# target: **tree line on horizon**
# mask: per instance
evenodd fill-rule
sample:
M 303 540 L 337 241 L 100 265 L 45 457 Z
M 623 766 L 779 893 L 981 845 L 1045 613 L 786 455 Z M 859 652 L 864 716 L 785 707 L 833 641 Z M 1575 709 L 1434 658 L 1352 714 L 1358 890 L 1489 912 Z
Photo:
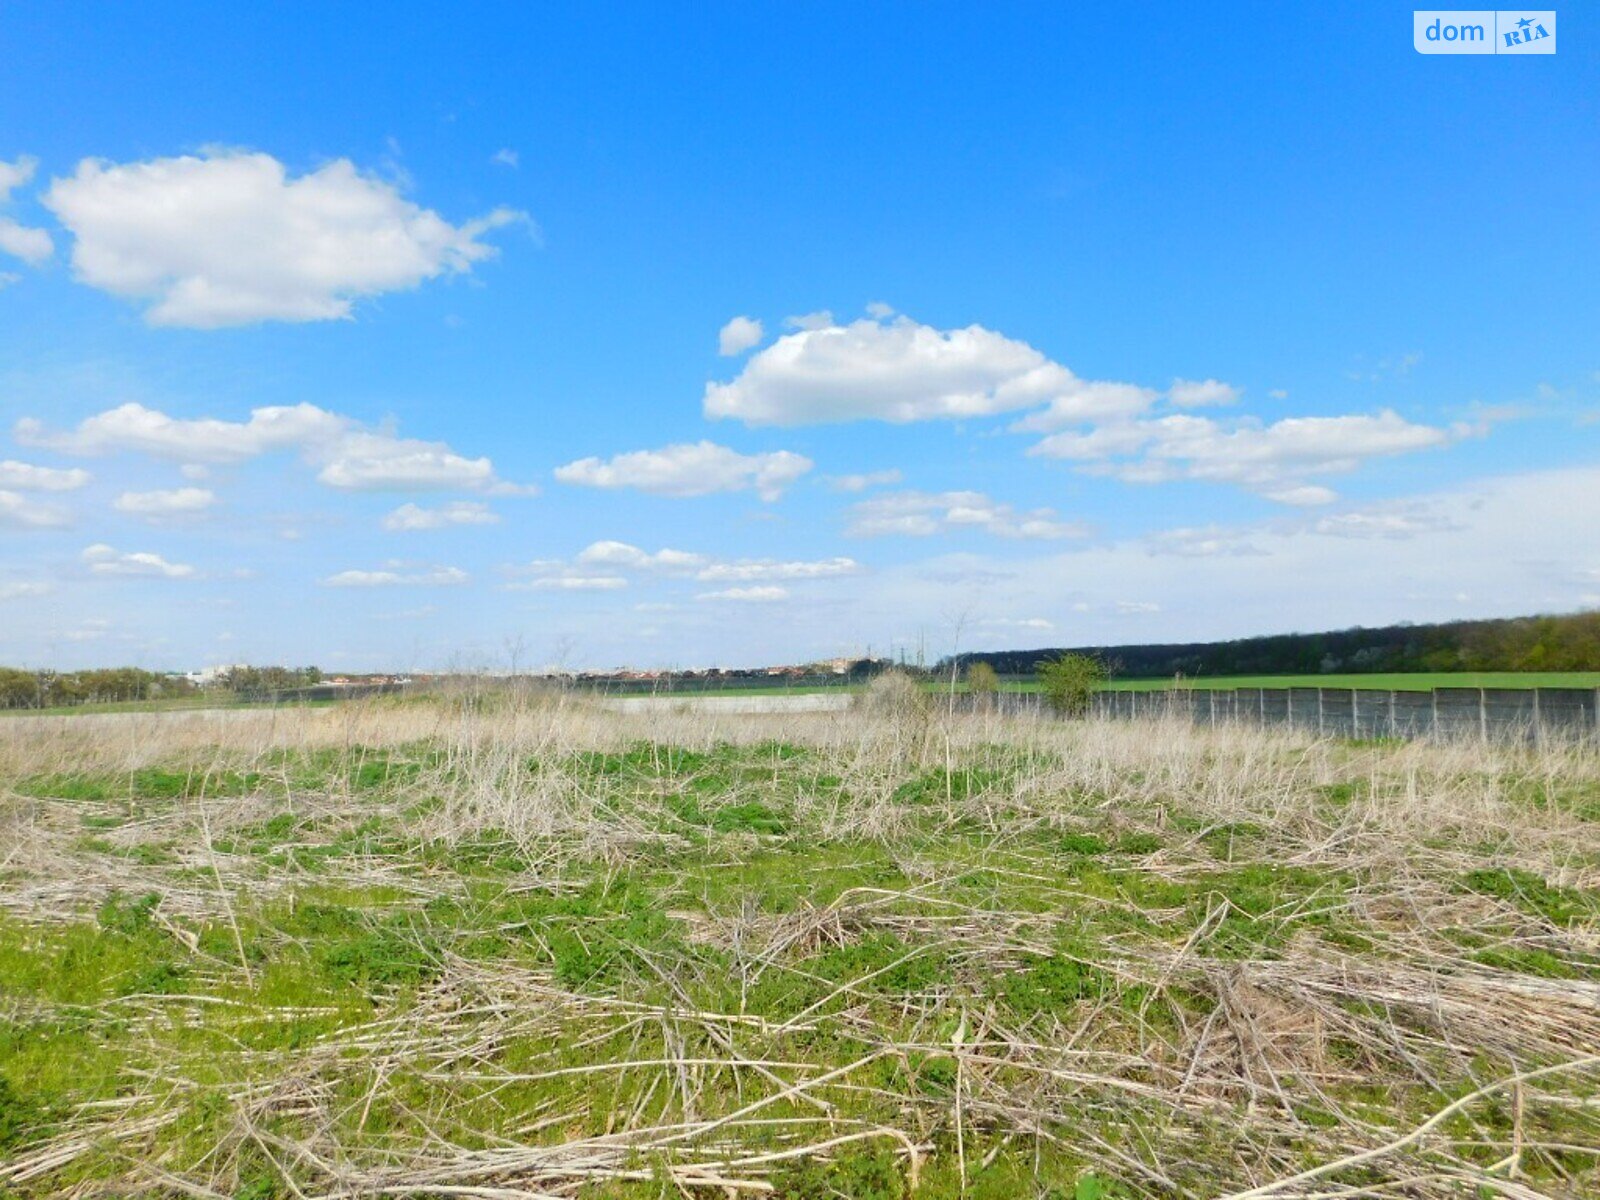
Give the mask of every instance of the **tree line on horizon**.
M 204 690 L 184 675 L 155 672 L 135 667 L 100 668 L 71 672 L 0 667 L 0 709 L 68 707 L 96 703 L 122 703 L 193 696 Z M 316 685 L 324 678 L 318 667 L 237 666 L 219 674 L 209 688 L 239 694 L 282 691 Z
M 962 669 L 982 661 L 1003 676 L 1034 676 L 1042 664 L 1071 654 L 1095 657 L 1119 678 L 1224 677 L 1238 676 L 1397 673 L 1600 671 L 1600 610 L 1573 614 L 1388 626 L 1310 633 L 1291 633 L 1203 643 L 1160 643 L 970 652 L 957 656 Z

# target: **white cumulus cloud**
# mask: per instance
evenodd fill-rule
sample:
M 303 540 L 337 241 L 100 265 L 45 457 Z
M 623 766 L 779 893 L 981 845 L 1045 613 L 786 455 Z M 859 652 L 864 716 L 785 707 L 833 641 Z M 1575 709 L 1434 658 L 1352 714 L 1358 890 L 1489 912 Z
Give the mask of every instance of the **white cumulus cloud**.
M 38 503 L 15 491 L 0 489 L 0 528 L 41 529 L 66 527 L 71 524 L 71 515 L 67 510 L 55 505 Z
M 827 479 L 828 485 L 835 491 L 847 493 L 859 493 L 875 487 L 895 484 L 903 481 L 903 473 L 898 469 L 893 468 L 880 471 L 832 476 Z
M 113 501 L 113 508 L 120 512 L 153 520 L 176 516 L 191 515 L 203 512 L 213 504 L 216 498 L 213 492 L 207 489 L 192 487 L 144 491 L 125 491 Z
M 619 568 L 673 572 L 692 571 L 707 562 L 703 555 L 664 547 L 653 554 L 631 544 L 612 540 L 605 540 L 590 544 L 577 555 L 576 562 L 586 566 L 602 565 Z
M 455 501 L 436 508 L 426 508 L 413 503 L 404 504 L 384 516 L 382 526 L 385 530 L 396 532 L 432 530 L 459 526 L 496 524 L 500 518 L 483 502 Z
M 78 468 L 65 469 L 45 467 L 13 460 L 0 461 L 0 488 L 28 491 L 63 491 L 79 489 L 89 483 L 92 477 L 88 471 Z
M 850 507 L 847 536 L 926 536 L 960 530 L 973 530 L 1005 538 L 1047 540 L 1085 536 L 1087 531 L 1082 525 L 1060 520 L 1053 509 L 1044 508 L 1022 511 L 976 491 L 950 491 L 939 493 L 904 491 L 862 501 Z
M 598 591 L 614 590 L 627 587 L 627 579 L 617 576 L 590 576 L 573 574 L 554 576 L 506 585 L 511 588 L 529 590 Z
M 1327 515 L 1317 520 L 1311 527 L 1312 531 L 1320 535 L 1347 538 L 1411 539 L 1425 533 L 1446 532 L 1461 528 L 1457 522 L 1445 514 L 1431 510 L 1421 505 L 1404 503 Z
M 505 208 L 457 225 L 406 199 L 394 185 L 339 159 L 297 176 L 268 154 L 215 150 L 198 155 L 120 164 L 85 158 L 71 176 L 54 180 L 42 201 L 74 236 L 72 264 L 79 281 L 143 304 L 149 324 L 212 328 L 272 320 L 298 322 L 347 318 L 356 300 L 414 287 L 441 275 L 463 273 L 496 253 L 483 234 L 526 217 Z
M 605 488 L 633 488 L 665 496 L 686 497 L 754 489 L 764 501 L 777 500 L 785 489 L 813 468 L 812 460 L 788 450 L 747 455 L 705 440 L 695 443 L 672 444 L 661 449 L 624 453 L 604 461 L 597 457 L 584 458 L 555 469 L 555 478 L 564 483 Z
M 1289 505 L 1312 505 L 1330 502 L 1334 493 L 1309 481 L 1317 477 L 1354 471 L 1366 461 L 1445 445 L 1466 435 L 1464 427 L 1444 428 L 1411 423 L 1389 409 L 1370 415 L 1287 418 L 1268 424 L 1252 417 L 1226 423 L 1210 418 L 1176 414 L 1097 429 L 1085 434 L 1064 433 L 1045 438 L 1029 451 L 1033 455 L 1082 461 L 1088 473 L 1110 476 L 1129 483 L 1160 483 L 1175 480 L 1197 480 L 1242 486 Z
M 187 470 L 207 463 L 238 463 L 273 452 L 293 451 L 317 471 L 318 481 L 341 490 L 467 490 L 528 493 L 534 490 L 500 481 L 489 458 L 462 456 L 445 443 L 403 437 L 310 404 L 258 407 L 243 422 L 211 418 L 177 418 L 132 401 L 84 419 L 73 430 L 51 430 L 34 417 L 18 420 L 12 432 L 18 443 L 85 457 L 135 451 L 185 464 Z
M 774 580 L 800 580 L 837 577 L 857 574 L 861 569 L 860 564 L 851 558 L 841 557 L 810 561 L 784 561 L 768 559 L 743 560 L 713 564 L 700 571 L 697 577 L 700 581 L 713 582 L 721 581 L 738 582 Z
M 95 575 L 175 579 L 187 579 L 197 576 L 196 569 L 191 565 L 171 562 L 152 552 L 121 552 L 106 544 L 98 543 L 85 548 L 80 555 L 81 560 Z
M 828 313 L 792 319 L 799 327 L 749 359 L 732 382 L 706 385 L 703 408 L 707 417 L 736 419 L 751 425 L 796 425 L 869 419 L 900 423 L 929 419 L 978 417 L 1054 403 L 1089 416 L 1124 414 L 1147 406 L 1156 393 L 1121 385 L 1090 385 L 1027 344 L 977 325 L 943 331 L 903 317 L 864 318 L 845 325 L 834 324 Z
M 736 356 L 760 343 L 764 336 L 764 329 L 760 320 L 742 316 L 736 316 L 728 321 L 719 332 L 719 354 L 727 357 Z
M 695 598 L 702 601 L 727 601 L 751 603 L 767 603 L 781 601 L 788 598 L 789 593 L 785 588 L 777 586 L 755 586 L 753 587 L 737 587 L 701 593 Z
M 323 586 L 359 588 L 395 586 L 453 586 L 467 583 L 470 577 L 467 572 L 451 566 L 435 566 L 416 568 L 393 565 L 380 570 L 344 570 L 321 580 Z
M 0 215 L 0 252 L 16 257 L 31 265 L 39 265 L 53 254 L 53 242 L 48 232 L 42 229 L 25 226 L 7 216 Z M 37 160 L 24 156 L 11 163 L 0 161 L 0 208 L 8 203 L 13 190 L 28 183 L 36 172 Z M 7 282 L 14 282 L 16 277 L 11 277 Z
M 1174 380 L 1167 396 L 1173 404 L 1181 408 L 1228 405 L 1235 403 L 1241 395 L 1241 390 L 1231 385 L 1215 379 L 1196 381 L 1178 378 Z
M 37 597 L 49 594 L 53 590 L 51 584 L 43 581 L 0 581 L 0 601 Z

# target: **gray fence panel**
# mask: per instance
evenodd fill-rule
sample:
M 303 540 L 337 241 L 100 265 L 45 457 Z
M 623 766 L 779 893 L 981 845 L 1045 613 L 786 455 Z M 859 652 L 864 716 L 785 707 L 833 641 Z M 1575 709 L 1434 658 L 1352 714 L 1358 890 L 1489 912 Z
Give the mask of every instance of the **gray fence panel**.
M 1261 689 L 1259 693 L 1261 721 L 1268 725 L 1288 723 L 1290 711 L 1289 704 L 1289 691 L 1285 689 Z
M 1393 693 L 1387 690 L 1365 689 L 1354 689 L 1352 694 L 1354 737 L 1371 739 L 1395 737 Z
M 1600 722 L 1597 718 L 1597 703 L 1600 699 L 1600 693 L 1593 689 L 1541 688 L 1536 690 L 1540 725 L 1543 730 L 1559 736 L 1592 735 L 1600 732 Z
M 1431 693 L 1435 710 L 1435 734 L 1448 737 L 1461 737 L 1482 736 L 1484 732 L 1481 688 L 1437 688 Z
M 1393 735 L 1406 738 L 1424 736 L 1432 732 L 1434 727 L 1434 705 L 1432 692 L 1395 691 L 1391 698 L 1393 717 Z
M 1288 720 L 1295 727 L 1316 732 L 1320 727 L 1321 697 L 1321 688 L 1291 688 L 1287 690 L 1288 700 Z
M 1351 738 L 1357 736 L 1353 693 L 1346 689 L 1321 689 L 1321 715 L 1319 729 L 1324 736 Z
M 1329 688 L 1175 689 L 1160 691 L 1098 692 L 1091 702 L 1091 713 L 1102 718 L 1177 719 L 1213 727 L 1229 724 L 1288 725 L 1327 737 L 1372 738 L 1433 736 L 1474 739 L 1535 740 L 1547 737 L 1600 738 L 1600 689 L 1574 688 L 1513 689 L 1440 688 L 1429 691 Z M 1037 712 L 1043 707 L 1042 696 L 1005 692 L 989 703 L 988 711 Z
M 1481 693 L 1483 709 L 1483 736 L 1532 739 L 1537 736 L 1538 704 L 1535 691 L 1531 689 L 1483 689 Z

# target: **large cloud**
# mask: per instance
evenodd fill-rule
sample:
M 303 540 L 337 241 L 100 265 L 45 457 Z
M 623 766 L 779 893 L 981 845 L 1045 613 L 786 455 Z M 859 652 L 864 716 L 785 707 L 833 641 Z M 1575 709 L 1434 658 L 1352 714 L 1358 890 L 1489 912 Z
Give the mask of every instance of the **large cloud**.
M 0 252 L 19 258 L 31 265 L 38 265 L 53 254 L 53 241 L 46 230 L 24 226 L 11 218 L 0 215 Z M 14 189 L 29 182 L 36 169 L 36 159 L 23 157 L 11 163 L 0 161 L 0 206 L 7 204 Z
M 747 455 L 705 440 L 696 443 L 674 444 L 661 449 L 620 454 L 607 461 L 592 456 L 556 468 L 555 477 L 564 483 L 605 488 L 633 488 L 661 495 L 687 497 L 754 489 L 763 500 L 777 500 L 785 489 L 813 468 L 812 460 L 788 450 Z
M 54 180 L 43 201 L 75 236 L 71 262 L 79 280 L 121 297 L 148 302 L 144 315 L 150 324 L 210 328 L 276 320 L 301 322 L 349 317 L 354 300 L 408 288 L 445 274 L 466 272 L 496 251 L 481 235 L 523 217 L 503 208 L 457 226 L 405 199 L 393 184 L 361 172 L 344 158 L 297 177 L 268 154 L 213 150 L 207 154 L 120 164 L 84 159 L 72 176 Z
M 237 463 L 275 451 L 296 451 L 315 468 L 319 482 L 344 490 L 475 490 L 495 492 L 529 491 L 498 480 L 489 457 L 466 458 L 444 443 L 405 438 L 306 403 L 253 409 L 247 421 L 177 418 L 131 402 L 84 419 L 73 430 L 53 431 L 34 418 L 18 420 L 13 433 L 19 443 L 88 457 L 132 450 L 183 463 Z
M 1156 394 L 1129 385 L 1088 383 L 1029 345 L 976 325 L 944 331 L 901 317 L 886 319 L 862 319 L 846 325 L 808 321 L 751 358 L 732 382 L 707 384 L 703 408 L 708 417 L 737 419 L 751 425 L 795 425 L 870 419 L 901 423 L 929 419 L 978 417 L 1049 404 L 1077 419 L 1098 419 L 1142 411 Z
M 1065 432 L 1048 436 L 1030 450 L 1031 455 L 1079 461 L 1089 473 L 1106 475 L 1131 483 L 1158 483 L 1181 479 L 1236 484 L 1291 505 L 1323 504 L 1335 498 L 1327 488 L 1308 484 L 1307 480 L 1354 471 L 1366 461 L 1445 445 L 1467 434 L 1465 427 L 1443 428 L 1409 422 L 1390 409 L 1369 415 L 1289 418 L 1268 424 L 1250 417 L 1230 423 L 1182 414 L 1104 426 L 1085 433 Z

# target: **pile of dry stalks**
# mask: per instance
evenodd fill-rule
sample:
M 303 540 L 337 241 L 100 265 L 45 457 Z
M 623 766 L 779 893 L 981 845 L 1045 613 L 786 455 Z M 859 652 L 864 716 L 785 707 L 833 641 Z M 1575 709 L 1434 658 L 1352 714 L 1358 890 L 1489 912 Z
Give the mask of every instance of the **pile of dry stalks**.
M 942 963 L 941 973 L 886 1001 L 873 969 L 790 1011 L 705 1007 L 704 963 L 643 955 L 654 996 L 562 984 L 549 969 L 446 947 L 417 994 L 295 1047 L 239 1051 L 230 1063 L 150 1062 L 133 1050 L 227 1002 L 248 1022 L 292 1021 L 307 1013 L 207 994 L 247 963 L 207 959 L 186 994 L 130 995 L 77 1012 L 131 1048 L 120 1094 L 83 1107 L 0 1165 L 0 1194 L 230 1196 L 245 1162 L 266 1163 L 287 1197 L 446 1196 L 509 1200 L 639 1186 L 638 1194 L 760 1194 L 787 1187 L 785 1167 L 871 1144 L 892 1154 L 913 1194 L 955 1195 L 997 1161 L 1068 1157 L 1144 1196 L 1333 1197 L 1573 1196 L 1600 1194 L 1600 928 L 1590 916 L 1561 921 L 1459 883 L 1472 870 L 1510 870 L 1580 897 L 1600 890 L 1600 756 L 1592 746 L 1351 745 L 1248 729 L 952 715 L 916 696 L 879 693 L 865 709 L 838 715 L 619 714 L 572 698 L 355 703 L 321 710 L 0 722 L 0 903 L 13 921 L 38 927 L 83 916 L 116 894 L 160 893 L 156 916 L 177 936 L 303 885 L 292 865 L 265 873 L 228 835 L 289 810 L 328 830 L 385 820 L 427 845 L 503 836 L 525 856 L 519 887 L 560 892 L 584 872 L 615 872 L 686 844 L 680 828 L 652 813 L 686 786 L 673 754 L 779 743 L 804 746 L 792 824 L 809 842 L 872 842 L 887 848 L 911 886 L 857 886 L 791 910 L 674 908 L 686 944 L 713 948 L 741 998 L 820 951 L 880 936 Z M 1191 888 L 1224 858 L 1345 881 L 1254 919 L 1299 924 L 1270 954 L 1218 954 L 1215 939 L 1239 909 L 1224 889 L 1186 926 L 1144 893 L 1089 885 L 1037 856 L 1038 835 L 1092 828 L 1106 835 L 1152 834 L 1160 845 L 1128 869 L 1152 884 Z M 196 781 L 179 801 L 106 833 L 116 843 L 177 845 L 173 862 L 80 852 L 76 804 L 17 784 L 53 776 L 124 776 L 177 763 Z M 997 1000 L 996 980 L 1061 949 L 1063 932 L 1109 917 L 1081 965 L 1103 983 L 1072 1011 L 1024 1020 Z M 377 851 L 320 869 L 317 883 L 391 888 L 403 908 L 462 894 L 462 879 Z M 301 786 L 287 762 L 327 752 L 349 758 L 410 753 L 420 767 L 377 795 Z M 982 844 L 971 865 L 996 879 L 990 903 L 976 903 L 936 851 L 941 828 Z M 622 786 L 583 770 L 583 754 L 644 746 L 658 759 Z M 229 1115 L 215 1144 L 195 1153 L 175 1131 L 202 1094 Z M 0 1019 L 18 1026 L 51 1014 L 0 981 Z M 250 788 L 217 795 L 207 781 L 243 778 Z M 74 1172 L 90 1161 L 115 1164 L 116 1178 Z M 1008 903 L 1007 879 L 1026 884 L 1028 903 Z

